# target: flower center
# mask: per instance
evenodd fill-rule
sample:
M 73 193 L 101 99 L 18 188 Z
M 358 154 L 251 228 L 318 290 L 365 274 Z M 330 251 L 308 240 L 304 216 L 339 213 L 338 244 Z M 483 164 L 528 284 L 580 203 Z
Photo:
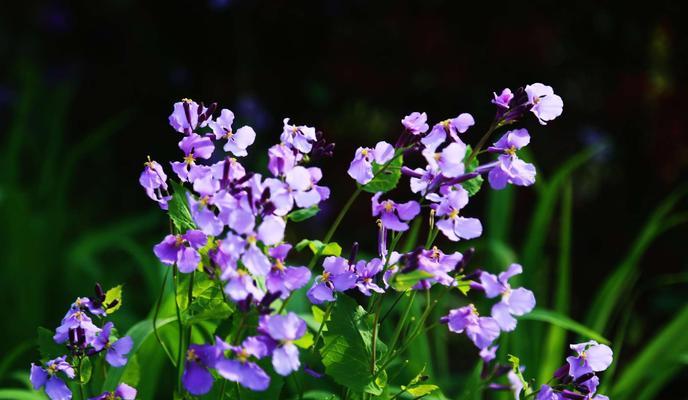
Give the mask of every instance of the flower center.
M 204 206 L 208 205 L 209 201 L 210 201 L 210 197 L 208 196 L 204 196 L 199 200 L 200 205 Z
M 226 131 L 224 137 L 227 139 L 231 139 L 234 135 L 234 134 L 231 129 L 227 130 Z
M 279 271 L 284 271 L 285 269 L 285 267 L 282 261 L 278 259 L 277 259 L 274 264 L 273 266 L 274 268 L 275 269 Z
M 174 246 L 177 247 L 181 247 L 184 243 L 185 240 L 184 239 L 181 235 L 177 235 L 175 238 L 175 241 Z
M 511 147 L 505 150 L 505 153 L 510 155 L 513 156 L 515 155 L 516 151 L 516 150 L 515 146 L 512 145 Z
M 329 281 L 331 273 L 326 271 L 324 271 L 321 277 L 322 281 L 326 282 Z
M 392 201 L 388 200 L 389 201 L 386 201 L 383 207 L 386 212 L 392 212 L 394 208 L 394 204 Z
M 188 165 L 190 165 L 194 164 L 195 160 L 193 152 L 184 157 L 184 162 Z
M 449 217 L 450 219 L 454 219 L 458 217 L 459 211 L 455 209 L 454 209 L 450 212 Z
M 363 150 L 362 148 L 361 154 L 362 156 L 367 157 L 369 153 L 369 150 L 365 148 Z
M 237 355 L 238 360 L 243 363 L 244 363 L 248 361 L 249 356 L 248 352 L 244 349 L 242 348 L 240 352 Z
M 188 361 L 197 361 L 198 359 L 198 357 L 194 349 L 190 348 L 191 349 L 188 349 L 186 357 Z
M 255 244 L 257 242 L 257 238 L 256 238 L 255 234 L 250 234 L 246 239 L 249 244 Z
M 435 153 L 433 157 L 435 161 L 439 161 L 441 158 L 441 153 Z

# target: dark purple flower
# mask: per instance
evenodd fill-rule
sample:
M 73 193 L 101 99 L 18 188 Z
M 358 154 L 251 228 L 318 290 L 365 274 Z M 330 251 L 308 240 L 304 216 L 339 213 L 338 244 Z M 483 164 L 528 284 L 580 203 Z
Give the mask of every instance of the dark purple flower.
M 207 241 L 206 235 L 202 232 L 198 230 L 188 230 L 184 235 L 167 235 L 162 242 L 154 246 L 154 253 L 162 263 L 169 265 L 176 264 L 180 272 L 185 273 L 189 273 L 197 269 L 201 259 L 198 249 L 206 245 Z
M 374 258 L 368 262 L 361 260 L 356 263 L 355 270 L 358 279 L 356 285 L 360 292 L 367 296 L 371 296 L 371 290 L 378 293 L 385 293 L 384 289 L 380 288 L 375 282 L 375 278 L 378 273 L 381 272 L 385 262 L 379 258 Z
M 481 223 L 478 219 L 461 217 L 459 211 L 468 204 L 468 192 L 458 184 L 454 189 L 441 199 L 439 204 L 436 209 L 436 217 L 443 217 L 436 222 L 437 228 L 448 238 L 453 241 L 458 241 L 461 239 L 472 239 L 478 237 L 482 234 L 482 227 Z
M 415 135 L 419 134 L 424 133 L 429 129 L 429 125 L 427 123 L 427 115 L 425 112 L 421 113 L 417 112 L 414 112 L 409 115 L 405 116 L 401 121 L 402 125 L 406 128 L 407 131 Z
M 323 274 L 317 277 L 312 287 L 308 290 L 307 295 L 310 301 L 314 304 L 320 304 L 324 302 L 335 301 L 334 292 L 342 292 L 350 289 L 356 286 L 357 278 L 356 274 L 351 269 L 347 260 L 341 257 L 329 256 L 324 259 L 323 264 Z
M 420 213 L 420 205 L 415 201 L 411 201 L 403 203 L 397 203 L 391 200 L 385 200 L 379 203 L 379 199 L 383 192 L 378 192 L 371 199 L 373 216 L 379 216 L 382 223 L 387 229 L 395 231 L 406 231 L 409 227 L 407 222 L 412 220 Z
M 136 400 L 137 391 L 136 389 L 124 383 L 120 383 L 117 387 L 114 392 L 105 392 L 100 395 L 96 397 L 91 398 L 90 400 Z
M 570 345 L 570 348 L 576 352 L 577 356 L 571 356 L 566 359 L 569 366 L 569 374 L 575 379 L 592 372 L 598 372 L 606 370 L 613 361 L 613 351 L 606 345 L 600 344 L 593 340 L 587 342 Z
M 188 181 L 189 179 L 190 168 L 196 165 L 196 160 L 199 158 L 208 160 L 211 157 L 214 150 L 214 145 L 210 137 L 205 136 L 201 136 L 195 133 L 189 135 L 184 137 L 179 143 L 179 147 L 184 153 L 184 162 L 173 162 L 171 163 L 173 171 L 177 174 L 181 181 Z
M 266 288 L 272 293 L 280 293 L 280 297 L 284 299 L 288 297 L 292 291 L 296 290 L 306 285 L 310 279 L 311 275 L 310 270 L 304 266 L 299 267 L 285 266 L 285 260 L 291 248 L 290 244 L 284 244 L 270 249 L 269 253 L 274 259 L 271 270 L 266 279 Z
M 78 329 L 83 330 L 86 343 L 91 343 L 93 339 L 100 330 L 97 326 L 93 324 L 91 319 L 85 312 L 80 309 L 70 309 L 62 320 L 60 325 L 56 330 L 56 332 L 53 338 L 57 343 L 64 343 L 69 339 L 70 331 Z
M 64 381 L 57 374 L 61 372 L 70 379 L 75 378 L 75 372 L 72 366 L 66 362 L 66 355 L 46 362 L 44 367 L 39 366 L 32 363 L 31 365 L 30 380 L 34 389 L 38 390 L 44 386 L 46 393 L 51 400 L 70 400 L 72 397 L 72 393 Z
M 528 100 L 532 107 L 530 111 L 537 117 L 539 122 L 543 125 L 561 115 L 563 110 L 563 102 L 560 96 L 555 95 L 552 87 L 539 83 L 534 83 L 525 87 L 525 91 L 528 96 Z
M 182 377 L 182 382 L 187 391 L 193 395 L 199 396 L 208 393 L 212 387 L 214 379 L 209 369 L 217 368 L 217 366 L 224 358 L 224 352 L 231 347 L 217 336 L 215 345 L 200 345 L 194 344 L 190 345 L 187 351 L 184 366 L 184 371 Z
M 543 384 L 538 392 L 538 393 L 535 398 L 537 400 L 564 400 L 560 393 L 554 391 L 550 386 Z
M 382 141 L 377 143 L 374 149 L 363 147 L 359 147 L 356 151 L 354 158 L 351 162 L 347 173 L 357 182 L 362 185 L 371 181 L 374 175 L 372 161 L 381 166 L 391 160 L 394 156 L 394 147 L 386 142 Z
M 241 346 L 231 348 L 237 359 L 229 359 L 223 358 L 217 362 L 215 366 L 219 374 L 226 379 L 240 384 L 243 386 L 255 391 L 265 391 L 269 386 L 270 382 L 270 378 L 256 363 L 249 361 L 251 357 L 258 359 L 265 357 L 268 353 L 268 349 L 263 340 L 256 337 L 250 337 L 245 339 Z
M 285 315 L 275 315 L 267 317 L 262 324 L 269 336 L 278 343 L 272 353 L 272 363 L 276 372 L 282 376 L 286 376 L 297 370 L 300 366 L 299 351 L 293 341 L 300 339 L 306 333 L 306 323 L 294 313 L 290 312 Z
M 517 322 L 513 316 L 520 316 L 530 312 L 535 306 L 536 302 L 533 292 L 527 289 L 520 287 L 513 290 L 508 282 L 511 277 L 522 273 L 522 267 L 518 264 L 511 264 L 508 269 L 497 276 L 486 272 L 482 272 L 480 278 L 482 287 L 483 287 L 488 298 L 493 298 L 501 295 L 501 300 L 492 307 L 492 317 L 496 319 L 502 331 L 512 331 L 516 328 Z
M 450 331 L 458 333 L 466 332 L 466 334 L 476 346 L 481 350 L 491 345 L 494 340 L 499 336 L 500 332 L 498 323 L 492 317 L 480 317 L 474 305 L 470 305 L 451 310 L 449 314 L 441 319 L 443 322 L 447 323 Z
M 93 342 L 93 349 L 98 352 L 106 350 L 105 359 L 112 367 L 121 367 L 127 364 L 127 355 L 131 350 L 133 346 L 133 340 L 128 336 L 123 337 L 111 343 L 110 337 L 113 324 L 112 322 L 107 322 Z
M 306 154 L 311 151 L 313 143 L 317 140 L 315 130 L 315 128 L 306 126 L 289 125 L 289 118 L 285 118 L 283 121 L 283 131 L 280 137 L 282 142 L 294 148 L 300 152 Z
M 144 169 L 139 178 L 139 182 L 145 190 L 148 197 L 157 202 L 163 210 L 167 210 L 167 203 L 171 197 L 167 194 L 168 187 L 166 182 L 167 178 L 161 165 L 150 159 L 144 164 Z

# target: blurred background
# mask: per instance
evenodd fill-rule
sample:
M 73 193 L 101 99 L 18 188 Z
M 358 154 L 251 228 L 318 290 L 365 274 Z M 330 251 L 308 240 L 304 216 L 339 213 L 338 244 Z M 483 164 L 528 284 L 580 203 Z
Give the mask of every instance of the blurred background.
M 616 360 L 619 370 L 633 363 L 667 324 L 686 314 L 688 271 L 685 189 L 688 166 L 688 78 L 688 45 L 681 2 L 654 1 L 651 7 L 600 1 L 562 5 L 539 1 L 461 5 L 458 1 L 382 2 L 327 0 L 308 2 L 228 0 L 171 1 L 163 3 L 126 1 L 70 2 L 29 0 L 6 6 L 0 16 L 0 219 L 3 248 L 0 252 L 0 300 L 5 309 L 0 338 L 0 386 L 22 386 L 15 374 L 37 358 L 34 346 L 37 326 L 55 327 L 73 298 L 91 293 L 94 282 L 125 285 L 124 305 L 117 315 L 119 324 L 127 327 L 148 316 L 158 293 L 163 270 L 154 259 L 150 248 L 166 233 L 166 216 L 149 201 L 137 181 L 147 155 L 163 163 L 181 157 L 176 146 L 179 136 L 166 124 L 173 102 L 186 97 L 232 109 L 240 122 L 253 126 L 259 135 L 247 164 L 262 169 L 264 150 L 278 139 L 284 117 L 319 128 L 336 146 L 334 158 L 323 161 L 324 183 L 333 188 L 333 198 L 317 218 L 298 227 L 301 236 L 319 238 L 354 186 L 344 173 L 356 147 L 394 139 L 400 130 L 400 118 L 413 111 L 426 111 L 432 123 L 468 111 L 477 119 L 465 140 L 474 143 L 489 125 L 494 111 L 490 102 L 492 92 L 536 82 L 549 83 L 564 100 L 564 114 L 545 128 L 528 118 L 532 141 L 529 159 L 538 165 L 538 178 L 550 184 L 508 192 L 486 199 L 487 189 L 471 203 L 470 215 L 481 216 L 491 211 L 487 239 L 485 262 L 527 257 L 546 266 L 536 270 L 538 299 L 582 322 L 596 323 L 590 309 L 598 306 L 608 278 L 623 265 L 617 304 L 598 328 L 613 341 L 622 331 L 623 351 Z M 336 236 L 345 249 L 356 239 L 374 252 L 375 231 L 367 200 L 360 199 Z M 674 370 L 649 397 L 684 399 L 688 345 L 682 344 L 670 364 Z M 561 190 L 544 202 L 543 196 L 568 158 L 585 155 L 557 184 Z M 567 265 L 570 276 L 567 297 L 557 299 L 557 266 Z M 464 370 L 464 361 L 452 356 L 444 373 L 446 379 Z M 472 350 L 452 337 L 449 346 L 456 355 L 472 357 Z M 527 239 L 544 212 L 541 241 L 534 244 Z M 562 221 L 568 221 L 569 247 L 562 257 Z M 659 211 L 661 222 L 646 236 L 647 221 Z M 566 208 L 572 218 L 560 218 Z

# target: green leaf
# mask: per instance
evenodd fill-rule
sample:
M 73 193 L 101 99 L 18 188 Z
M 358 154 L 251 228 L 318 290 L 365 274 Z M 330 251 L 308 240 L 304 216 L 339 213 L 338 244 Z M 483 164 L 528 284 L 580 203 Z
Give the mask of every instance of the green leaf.
M 316 215 L 321 209 L 316 205 L 312 206 L 307 208 L 300 209 L 292 212 L 287 215 L 288 219 L 294 222 L 300 222 L 308 219 Z
M 138 385 L 140 378 L 140 366 L 137 354 L 129 358 L 126 368 L 121 378 L 121 382 L 125 383 L 131 386 L 135 387 Z
M 366 311 L 348 296 L 340 295 L 337 300 L 331 315 L 331 319 L 328 323 L 328 331 L 323 333 L 324 344 L 320 351 L 327 375 L 331 376 L 336 382 L 348 388 L 354 392 L 366 392 L 377 396 L 382 394 L 383 388 L 380 381 L 376 382 L 373 378 L 370 368 L 372 349 L 372 327 Z M 383 347 L 378 339 L 378 349 Z
M 211 320 L 223 320 L 227 318 L 232 314 L 234 310 L 225 299 L 223 292 L 216 282 L 210 279 L 204 274 L 195 274 L 194 279 L 194 284 L 191 304 L 189 304 L 188 295 L 188 287 L 191 281 L 191 275 L 186 275 L 181 281 L 178 287 L 177 294 L 177 300 L 180 305 L 183 324 L 193 324 Z
M 315 305 L 312 305 L 311 308 L 314 320 L 318 323 L 322 323 L 324 316 L 325 312 L 321 309 Z
M 122 304 L 122 285 L 118 285 L 108 290 L 106 293 L 104 304 L 107 305 L 111 304 L 116 301 L 116 303 L 113 307 L 107 308 L 106 313 L 111 314 L 118 310 Z
M 529 320 L 545 322 L 552 324 L 569 331 L 577 333 L 583 337 L 592 339 L 604 344 L 609 344 L 610 341 L 597 332 L 573 320 L 566 316 L 554 311 L 537 308 L 530 312 L 518 318 L 525 320 Z
M 439 389 L 439 387 L 435 385 L 431 384 L 424 384 L 409 388 L 406 389 L 408 393 L 415 397 L 424 396 L 425 396 Z
M 307 245 L 313 254 L 318 254 L 321 256 L 340 256 L 342 250 L 340 245 L 336 242 L 332 242 L 325 244 L 319 240 L 315 240 L 303 239 L 295 246 L 296 250 L 299 251 L 303 250 Z
M 401 177 L 401 168 L 403 164 L 403 157 L 397 153 L 392 161 L 385 167 L 374 162 L 372 164 L 373 170 L 373 174 L 376 175 L 370 182 L 362 186 L 362 189 L 369 193 L 388 192 L 396 187 Z M 401 150 L 397 150 L 398 153 Z
M 80 380 L 82 383 L 86 383 L 90 380 L 92 373 L 93 369 L 92 364 L 89 358 L 87 357 L 81 361 L 81 367 L 79 372 L 80 376 Z
M 67 352 L 66 346 L 57 343 L 53 340 L 54 332 L 43 327 L 39 327 L 37 330 L 38 335 L 37 342 L 39 352 L 43 361 L 47 361 L 66 354 Z
M 313 345 L 314 341 L 314 337 L 313 336 L 310 332 L 306 332 L 300 339 L 293 341 L 295 345 L 304 349 L 308 349 L 309 348 Z
M 530 391 L 529 385 L 523 376 L 520 365 L 520 359 L 514 355 L 508 354 L 507 361 L 512 365 L 512 369 L 521 382 L 523 386 L 524 394 L 529 395 Z
M 433 277 L 435 275 L 423 270 L 417 269 L 407 273 L 398 273 L 393 276 L 391 280 L 390 284 L 395 290 L 399 291 L 403 291 L 408 290 L 415 286 L 419 281 Z
M 0 389 L 0 399 L 5 400 L 45 400 L 46 396 L 39 392 L 28 389 Z
M 461 184 L 464 189 L 468 192 L 469 196 L 475 195 L 480 189 L 482 185 L 484 180 L 482 176 L 478 174 L 478 176 L 465 182 Z M 478 167 L 479 163 L 478 159 L 476 156 L 469 164 L 465 166 L 466 173 L 474 171 Z M 464 158 L 464 163 L 466 158 L 472 153 L 472 149 L 470 145 L 468 145 Z
M 185 232 L 190 229 L 194 229 L 196 227 L 191 215 L 189 206 L 186 198 L 188 191 L 183 185 L 174 181 L 170 181 L 172 187 L 174 191 L 172 197 L 168 203 L 168 213 L 177 231 L 181 233 Z

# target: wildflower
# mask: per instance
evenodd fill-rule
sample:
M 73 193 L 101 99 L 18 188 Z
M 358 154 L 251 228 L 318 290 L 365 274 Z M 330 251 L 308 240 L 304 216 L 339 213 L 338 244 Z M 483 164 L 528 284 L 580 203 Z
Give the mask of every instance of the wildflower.
M 217 236 L 221 234 L 224 228 L 223 221 L 215 213 L 211 207 L 213 202 L 213 196 L 205 195 L 198 199 L 195 198 L 191 193 L 187 193 L 187 200 L 192 218 L 197 227 L 206 235 L 213 236 Z
M 395 231 L 406 231 L 409 227 L 407 222 L 410 221 L 418 215 L 420 211 L 420 206 L 418 202 L 414 201 L 410 201 L 403 203 L 397 203 L 391 200 L 378 201 L 383 192 L 378 192 L 371 199 L 373 216 L 379 216 L 382 223 L 385 228 Z
M 189 345 L 185 356 L 184 369 L 182 377 L 182 383 L 187 391 L 193 395 L 199 396 L 208 393 L 212 387 L 214 379 L 209 369 L 216 368 L 221 359 L 223 359 L 224 352 L 231 347 L 217 336 L 216 341 L 214 345 L 201 345 L 195 344 Z
M 207 243 L 207 238 L 205 234 L 198 230 L 188 230 L 184 235 L 168 235 L 158 244 L 154 248 L 154 253 L 162 263 L 169 265 L 176 264 L 180 272 L 185 273 L 189 273 L 196 270 L 201 260 L 201 256 L 198 250 Z
M 131 337 L 126 336 L 112 342 L 111 342 L 110 337 L 113 324 L 112 322 L 107 322 L 93 342 L 94 350 L 98 352 L 105 350 L 105 359 L 112 367 L 123 367 L 127 362 L 127 354 L 131 351 L 133 344 Z
M 518 264 L 511 264 L 508 269 L 497 276 L 486 272 L 482 272 L 480 277 L 482 286 L 488 298 L 493 298 L 501 295 L 501 300 L 492 307 L 492 316 L 499 324 L 500 328 L 504 331 L 512 331 L 516 328 L 517 322 L 513 316 L 520 316 L 532 311 L 536 302 L 533 292 L 527 289 L 520 287 L 513 290 L 508 282 L 511 277 L 522 273 L 522 266 Z
M 292 246 L 289 244 L 282 244 L 269 250 L 269 254 L 275 260 L 269 273 L 266 279 L 266 288 L 272 293 L 280 293 L 280 297 L 283 299 L 287 298 L 291 292 L 300 288 L 306 285 L 310 279 L 311 275 L 310 270 L 304 266 L 299 267 L 285 266 L 285 260 Z
M 475 121 L 472 115 L 468 113 L 463 113 L 458 116 L 454 118 L 445 120 L 435 126 L 440 128 L 451 136 L 453 140 L 457 142 L 461 142 L 458 134 L 466 132 L 469 128 L 475 124 Z
M 149 198 L 159 203 L 160 207 L 165 211 L 167 208 L 167 202 L 170 198 L 169 194 L 163 195 L 162 191 L 167 192 L 168 188 L 166 181 L 167 177 L 161 165 L 155 161 L 149 159 L 144 165 L 144 169 L 139 178 L 139 182 L 144 189 Z
M 446 286 L 451 286 L 456 284 L 455 278 L 448 274 L 456 269 L 463 259 L 463 255 L 458 252 L 450 254 L 445 254 L 435 246 L 431 249 L 420 248 L 404 257 L 406 261 L 406 266 L 405 271 L 418 269 L 430 273 L 432 277 L 419 281 L 412 289 L 428 289 L 436 282 Z
M 244 340 L 241 346 L 234 346 L 230 348 L 235 355 L 236 359 L 221 358 L 216 364 L 216 368 L 219 375 L 231 381 L 239 383 L 243 386 L 255 391 L 264 391 L 269 387 L 270 381 L 270 377 L 254 362 L 250 361 L 251 357 L 258 359 L 265 357 L 268 353 L 268 349 L 264 342 L 258 338 L 254 337 L 249 337 Z
M 492 188 L 498 190 L 503 188 L 509 183 L 520 186 L 528 186 L 534 183 L 536 174 L 535 167 L 531 164 L 523 161 L 517 157 L 516 151 L 526 146 L 530 142 L 530 137 L 526 129 L 515 129 L 507 132 L 492 146 L 487 149 L 491 152 L 500 153 L 496 164 L 490 171 L 488 175 L 488 179 Z
M 322 173 L 318 167 L 307 168 L 300 166 L 296 166 L 285 174 L 285 180 L 288 186 L 289 193 L 298 207 L 305 208 L 315 205 L 322 201 L 321 192 L 315 184 L 322 177 Z M 326 190 L 327 196 L 329 196 L 329 190 Z
M 289 147 L 283 143 L 281 143 L 271 147 L 268 151 L 269 160 L 268 165 L 268 170 L 275 176 L 282 176 L 293 168 L 294 168 L 299 159 L 300 153 L 296 153 Z
M 223 291 L 235 302 L 243 301 L 250 298 L 260 301 L 264 296 L 264 292 L 257 286 L 253 277 L 248 274 L 246 270 L 229 268 L 224 271 L 221 277 L 224 281 L 228 281 Z
M 492 103 L 503 109 L 509 109 L 509 104 L 514 97 L 514 95 L 509 88 L 504 88 L 499 96 L 493 92 L 494 98 Z
M 460 210 L 468 204 L 468 192 L 458 184 L 454 189 L 441 199 L 439 204 L 436 208 L 436 217 L 445 217 L 440 219 L 436 223 L 437 228 L 448 238 L 453 241 L 458 241 L 461 239 L 472 239 L 478 237 L 482 234 L 482 226 L 480 221 L 475 218 L 467 218 L 459 216 Z
M 530 111 L 537 117 L 540 124 L 545 125 L 549 121 L 553 120 L 562 114 L 563 104 L 561 97 L 555 94 L 552 87 L 539 83 L 534 83 L 525 87 L 525 91 L 528 96 L 528 100 L 532 107 Z
M 587 342 L 570 345 L 570 348 L 576 352 L 577 356 L 570 356 L 566 359 L 569 366 L 569 373 L 575 380 L 586 374 L 590 373 L 603 371 L 607 369 L 613 360 L 613 351 L 606 345 L 600 344 L 593 340 Z
M 216 140 L 224 139 L 228 139 L 224 146 L 224 150 L 229 152 L 238 157 L 245 156 L 248 154 L 246 149 L 255 142 L 256 132 L 249 126 L 240 127 L 235 133 L 232 129 L 232 124 L 234 120 L 234 115 L 229 109 L 222 109 L 220 116 L 213 121 L 208 122 Z
M 377 143 L 374 149 L 363 147 L 359 147 L 356 151 L 354 158 L 351 163 L 347 172 L 357 182 L 362 185 L 371 181 L 374 177 L 372 164 L 373 160 L 377 165 L 382 165 L 391 160 L 394 156 L 394 147 L 386 142 L 382 141 Z
M 335 300 L 334 295 L 334 291 L 343 292 L 356 286 L 357 278 L 356 274 L 349 268 L 349 264 L 347 260 L 341 257 L 329 256 L 324 259 L 323 264 L 323 273 L 315 279 L 313 286 L 308 290 L 307 295 L 310 301 L 314 304 L 318 304 Z
M 466 152 L 467 147 L 463 142 L 458 141 L 451 143 L 440 152 L 435 152 L 435 148 L 431 146 L 424 149 L 422 153 L 428 164 L 433 170 L 441 172 L 444 177 L 453 178 L 463 174 L 465 170 L 465 166 L 463 162 Z
M 317 140 L 314 127 L 289 125 L 289 118 L 285 118 L 283 121 L 283 131 L 280 137 L 282 142 L 294 148 L 300 152 L 306 154 L 310 152 L 315 141 Z
M 495 359 L 496 357 L 496 351 L 498 350 L 498 346 L 490 346 L 492 347 L 487 347 L 480 350 L 479 355 L 481 359 L 482 359 L 484 363 L 488 363 Z
M 425 133 L 429 129 L 429 125 L 427 123 L 427 115 L 425 112 L 421 113 L 417 112 L 414 112 L 404 117 L 401 121 L 403 125 L 406 129 L 406 130 L 414 135 Z
M 92 400 L 135 400 L 137 393 L 136 389 L 124 383 L 120 383 L 117 387 L 114 392 L 106 392 L 96 397 L 89 399 Z
M 173 112 L 168 119 L 171 126 L 177 131 L 188 135 L 198 127 L 203 127 L 207 125 L 210 116 L 214 110 L 215 106 L 213 104 L 210 108 L 206 108 L 189 99 L 183 99 L 182 101 L 174 104 L 173 108 Z
M 34 389 L 38 390 L 44 386 L 46 393 L 51 400 L 68 400 L 72 398 L 72 393 L 62 378 L 58 376 L 58 372 L 62 372 L 67 378 L 72 379 L 75 377 L 75 372 L 72 366 L 66 362 L 66 356 L 62 356 L 47 362 L 44 367 L 39 366 L 32 363 L 31 365 L 30 380 Z
M 482 350 L 488 347 L 499 335 L 500 331 L 498 323 L 492 317 L 480 317 L 474 305 L 470 305 L 451 310 L 449 314 L 441 319 L 442 323 L 447 323 L 450 331 L 458 333 L 466 332 L 466 334 L 477 347 Z
M 374 258 L 368 262 L 361 260 L 355 265 L 355 272 L 358 279 L 356 285 L 360 292 L 367 296 L 371 296 L 371 290 L 378 293 L 382 293 L 386 292 L 374 282 L 375 277 L 382 269 L 385 263 L 381 258 Z
M 196 160 L 199 158 L 208 160 L 210 158 L 214 150 L 214 145 L 211 139 L 208 137 L 201 136 L 195 133 L 191 133 L 190 135 L 184 137 L 179 143 L 179 147 L 184 153 L 184 157 L 183 162 L 172 162 L 171 165 L 173 170 L 182 181 L 188 181 L 190 168 L 196 165 Z
M 271 338 L 278 343 L 272 353 L 272 363 L 276 372 L 282 376 L 286 376 L 300 368 L 299 351 L 293 341 L 300 339 L 306 333 L 306 326 L 305 322 L 292 312 L 285 315 L 275 315 L 267 317 L 264 322 L 264 328 Z
M 70 331 L 76 331 L 78 328 L 82 333 L 80 334 L 84 337 L 85 343 L 90 343 L 100 330 L 97 326 L 93 324 L 91 319 L 85 312 L 80 309 L 70 309 L 62 320 L 60 325 L 56 330 L 53 340 L 57 343 L 64 343 L 69 339 Z

